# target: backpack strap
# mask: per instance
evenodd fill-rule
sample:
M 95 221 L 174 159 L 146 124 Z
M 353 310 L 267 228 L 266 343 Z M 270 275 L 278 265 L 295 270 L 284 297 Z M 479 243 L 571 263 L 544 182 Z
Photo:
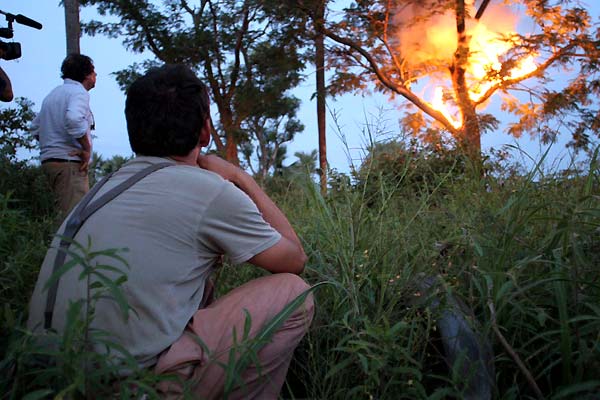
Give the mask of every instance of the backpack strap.
M 136 173 L 123 182 L 119 184 L 105 193 L 96 200 L 90 204 L 91 201 L 102 186 L 109 180 L 113 173 L 105 177 L 97 184 L 84 196 L 68 219 L 61 239 L 59 248 L 55 259 L 51 276 L 63 265 L 66 257 L 68 248 L 76 234 L 87 219 L 99 209 L 112 200 L 124 191 L 151 173 L 163 168 L 173 165 L 173 163 L 166 162 L 154 164 Z M 48 289 L 46 305 L 44 316 L 44 328 L 48 329 L 51 327 L 53 314 L 60 277 Z

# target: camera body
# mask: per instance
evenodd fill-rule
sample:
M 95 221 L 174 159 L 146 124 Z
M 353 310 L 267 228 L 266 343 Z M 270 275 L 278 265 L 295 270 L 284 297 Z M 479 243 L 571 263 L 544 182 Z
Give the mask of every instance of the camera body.
M 21 51 L 21 44 L 17 42 L 4 42 L 0 40 L 0 58 L 6 60 L 12 60 L 20 58 L 22 54 Z
M 42 29 L 42 25 L 38 22 L 20 14 L 14 15 L 0 10 L 0 14 L 5 15 L 8 27 L 4 28 L 0 28 L 0 37 L 10 39 L 13 37 L 13 21 L 36 29 Z M 21 45 L 17 42 L 5 42 L 0 40 L 0 59 L 11 60 L 20 58 L 22 54 L 21 51 Z

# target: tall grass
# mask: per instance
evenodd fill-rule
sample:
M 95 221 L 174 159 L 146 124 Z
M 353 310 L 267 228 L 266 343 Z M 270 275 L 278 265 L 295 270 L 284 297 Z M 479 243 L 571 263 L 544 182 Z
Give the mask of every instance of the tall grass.
M 420 295 L 418 282 L 429 275 L 443 280 L 445 290 L 464 300 L 474 312 L 474 322 L 483 339 L 492 342 L 495 356 L 495 398 L 508 399 L 545 397 L 566 398 L 576 395 L 591 398 L 600 391 L 600 380 L 597 374 L 600 361 L 600 293 L 598 267 L 600 259 L 600 186 L 597 153 L 581 174 L 567 178 L 534 174 L 499 180 L 492 175 L 482 180 L 468 176 L 468 170 L 436 174 L 427 186 L 415 185 L 408 169 L 388 180 L 370 170 L 366 185 L 346 188 L 323 199 L 312 185 L 283 197 L 288 214 L 300 231 L 310 258 L 307 276 L 313 282 L 325 280 L 335 283 L 317 295 L 317 316 L 310 333 L 296 359 L 293 369 L 305 386 L 297 390 L 298 396 L 314 398 L 463 398 L 467 377 L 457 374 L 457 366 L 447 365 L 435 325 L 440 312 L 414 302 Z M 369 187 L 369 179 L 377 185 Z
M 540 173 L 539 169 L 524 175 L 473 177 L 461 160 L 449 161 L 442 170 L 416 155 L 405 157 L 391 175 L 373 165 L 357 179 L 336 175 L 329 195 L 322 197 L 313 182 L 289 183 L 278 190 L 277 200 L 299 232 L 310 259 L 304 277 L 312 283 L 330 282 L 315 292 L 316 314 L 311 329 L 296 352 L 283 395 L 288 398 L 341 399 L 431 399 L 465 398 L 469 379 L 464 357 L 449 366 L 438 327 L 449 294 L 469 307 L 469 320 L 482 339 L 492 344 L 495 375 L 493 397 L 497 399 L 568 398 L 594 399 L 600 391 L 600 273 L 600 172 L 597 153 L 582 172 L 568 177 Z M 9 336 L 27 337 L 18 314 L 23 313 L 43 251 L 38 241 L 40 225 L 17 228 L 18 213 L 0 201 L 2 226 L 12 226 L 12 233 L 0 235 L 1 268 L 9 268 L 14 277 L 3 281 L 2 301 L 9 304 L 11 312 L 0 319 Z M 218 292 L 222 293 L 259 274 L 256 269 L 224 267 L 219 273 Z M 16 356 L 10 343 L 24 343 L 12 340 L 1 342 L 3 358 Z M 428 293 L 422 289 L 425 277 L 435 277 L 441 283 Z M 29 255 L 6 264 L 15 248 Z M 237 373 L 233 363 L 229 383 L 235 384 Z M 76 380 L 65 375 L 63 382 Z M 21 349 L 21 358 L 30 354 Z

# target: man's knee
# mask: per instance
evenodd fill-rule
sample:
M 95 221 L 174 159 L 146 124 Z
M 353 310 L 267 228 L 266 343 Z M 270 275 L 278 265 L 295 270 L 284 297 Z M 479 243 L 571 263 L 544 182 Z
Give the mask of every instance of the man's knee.
M 281 273 L 279 274 L 275 274 L 283 283 L 288 290 L 290 301 L 292 301 L 309 290 L 312 287 L 300 277 L 297 275 L 289 273 Z M 314 298 L 311 291 L 306 297 L 303 304 L 298 307 L 308 322 L 312 321 L 314 313 Z
M 290 296 L 294 298 L 306 291 L 306 290 L 310 289 L 310 285 L 297 275 L 290 273 L 278 273 L 270 276 L 271 279 L 277 281 L 276 283 L 277 287 L 284 288 L 287 290 Z

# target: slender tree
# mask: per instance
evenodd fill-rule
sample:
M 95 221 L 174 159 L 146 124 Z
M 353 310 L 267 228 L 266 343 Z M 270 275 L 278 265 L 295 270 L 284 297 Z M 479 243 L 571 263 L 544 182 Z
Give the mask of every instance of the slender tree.
M 327 172 L 328 168 L 327 155 L 326 126 L 326 98 L 327 92 L 325 76 L 326 68 L 325 60 L 326 60 L 325 36 L 323 30 L 326 19 L 325 12 L 327 8 L 327 0 L 304 0 L 298 1 L 284 0 L 281 3 L 286 12 L 283 17 L 289 20 L 289 15 L 294 15 L 294 20 L 296 24 L 296 30 L 300 36 L 306 39 L 305 46 L 314 48 L 314 51 L 310 52 L 310 59 L 315 67 L 315 89 L 318 137 L 319 169 L 319 176 L 321 192 L 324 196 L 327 192 Z
M 274 170 L 276 165 L 285 153 L 285 144 L 293 139 L 296 133 L 301 132 L 304 127 L 296 117 L 300 104 L 300 100 L 289 94 L 289 90 L 297 85 L 301 78 L 299 71 L 303 66 L 295 42 L 278 35 L 256 47 L 252 54 L 244 54 L 244 77 L 236 98 L 236 112 L 247 116 L 241 124 L 240 129 L 245 138 L 241 146 L 246 166 L 263 182 Z M 256 140 L 246 140 L 253 136 Z
M 327 159 L 326 128 L 326 102 L 325 67 L 325 46 L 323 28 L 325 21 L 325 9 L 326 7 L 325 0 L 321 0 L 316 3 L 314 21 L 315 31 L 315 56 L 316 78 L 317 119 L 318 125 L 319 170 L 321 192 L 324 196 L 327 192 L 327 170 L 328 166 Z

